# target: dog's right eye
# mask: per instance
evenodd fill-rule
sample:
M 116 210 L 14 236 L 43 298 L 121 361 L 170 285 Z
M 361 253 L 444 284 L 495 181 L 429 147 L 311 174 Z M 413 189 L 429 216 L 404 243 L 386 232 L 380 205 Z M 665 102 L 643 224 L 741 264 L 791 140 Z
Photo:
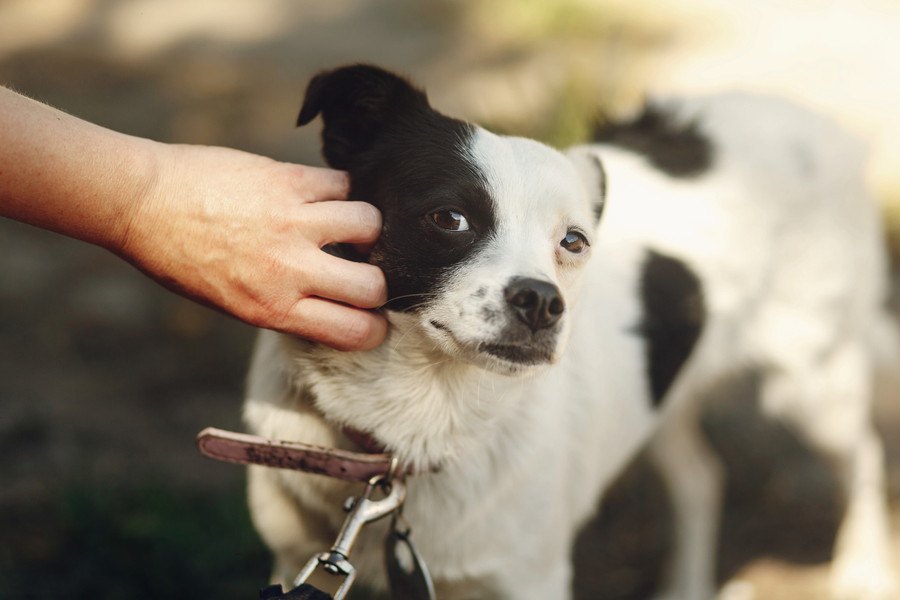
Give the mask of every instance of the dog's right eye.
M 445 230 L 457 232 L 469 231 L 470 227 L 469 223 L 465 216 L 461 213 L 451 209 L 430 213 L 430 219 L 440 228 Z

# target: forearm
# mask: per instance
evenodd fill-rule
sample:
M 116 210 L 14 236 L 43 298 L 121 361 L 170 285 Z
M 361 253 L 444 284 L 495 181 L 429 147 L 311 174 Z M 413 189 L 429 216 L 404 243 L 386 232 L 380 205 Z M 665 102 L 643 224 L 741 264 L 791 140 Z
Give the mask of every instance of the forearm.
M 151 187 L 156 173 L 154 142 L 121 134 L 87 122 L 0 87 L 0 215 L 22 221 L 105 247 L 118 252 L 127 234 L 136 206 Z
M 268 158 L 226 148 L 168 145 L 113 132 L 63 113 L 0 87 L 0 214 L 108 248 L 171 289 L 232 314 L 252 324 L 310 338 L 343 349 L 369 349 L 386 337 L 386 319 L 365 309 L 381 306 L 387 298 L 383 273 L 372 265 L 341 260 L 322 252 L 322 247 L 334 243 L 372 245 L 381 230 L 381 215 L 370 204 L 346 201 L 349 183 L 346 173 L 278 162 Z

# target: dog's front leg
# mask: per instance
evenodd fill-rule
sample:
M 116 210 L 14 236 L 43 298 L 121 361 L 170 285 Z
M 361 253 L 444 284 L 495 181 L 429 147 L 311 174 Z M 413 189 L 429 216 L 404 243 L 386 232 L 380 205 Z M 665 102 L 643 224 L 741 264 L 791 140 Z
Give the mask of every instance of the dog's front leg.
M 557 560 L 552 564 L 545 564 L 537 568 L 529 570 L 520 570 L 513 576 L 500 578 L 496 596 L 488 596 L 500 600 L 569 600 L 572 595 L 572 569 L 569 560 Z
M 832 596 L 839 600 L 894 600 L 898 598 L 896 576 L 893 572 L 890 559 L 889 522 L 884 479 L 883 452 L 881 442 L 874 431 L 870 431 L 859 442 L 855 452 L 847 461 L 843 475 L 848 498 L 846 514 L 838 534 L 832 571 Z
M 314 515 L 305 514 L 300 508 L 295 498 L 288 494 L 279 481 L 277 470 L 259 466 L 249 466 L 248 497 L 251 516 L 254 525 L 273 555 L 275 561 L 270 583 L 279 583 L 290 589 L 290 584 L 310 557 L 330 545 L 333 532 L 319 523 Z
M 569 561 L 555 559 L 552 566 L 547 562 L 529 570 L 525 561 L 497 570 L 492 575 L 483 575 L 457 580 L 435 579 L 436 596 L 442 600 L 569 600 L 572 596 L 572 570 Z
M 658 467 L 671 499 L 674 522 L 674 550 L 664 588 L 657 596 L 657 600 L 711 600 L 715 595 L 715 556 L 722 489 L 721 465 L 707 443 L 700 428 L 697 413 L 698 405 L 678 406 L 679 411 L 670 415 L 650 446 L 650 456 Z

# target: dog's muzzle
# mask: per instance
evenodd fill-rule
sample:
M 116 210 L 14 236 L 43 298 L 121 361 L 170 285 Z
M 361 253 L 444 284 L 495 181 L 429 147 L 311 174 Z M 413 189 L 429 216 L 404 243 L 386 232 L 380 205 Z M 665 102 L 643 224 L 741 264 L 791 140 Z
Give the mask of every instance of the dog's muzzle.
M 478 346 L 479 351 L 509 363 L 523 366 L 544 364 L 553 362 L 557 351 L 560 321 L 565 311 L 565 303 L 558 287 L 550 282 L 534 278 L 516 277 L 510 280 L 503 292 L 506 308 L 507 319 L 505 325 L 492 339 L 483 341 Z

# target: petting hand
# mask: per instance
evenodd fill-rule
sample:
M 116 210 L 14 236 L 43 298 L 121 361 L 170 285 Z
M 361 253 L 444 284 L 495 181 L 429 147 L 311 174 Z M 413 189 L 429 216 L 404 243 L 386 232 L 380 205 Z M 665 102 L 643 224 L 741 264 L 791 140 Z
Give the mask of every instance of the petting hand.
M 297 335 L 343 350 L 368 349 L 378 345 L 386 336 L 387 324 L 383 316 L 364 309 L 376 308 L 386 301 L 386 281 L 381 271 L 373 265 L 348 261 L 327 254 L 320 248 L 331 243 L 373 244 L 381 231 L 381 216 L 375 207 L 363 202 L 346 200 L 350 181 L 345 172 L 278 162 L 263 157 L 226 148 L 156 144 L 157 172 L 144 197 L 135 204 L 118 250 L 121 255 L 160 282 L 178 292 L 224 310 L 253 325 Z
M 349 184 L 345 172 L 281 163 L 253 154 L 217 147 L 170 145 L 118 133 L 58 111 L 0 86 L 0 215 L 102 246 L 120 255 L 172 290 L 223 310 L 254 325 L 289 333 L 345 350 L 368 349 L 378 345 L 386 335 L 387 321 L 371 310 L 386 301 L 386 282 L 380 270 L 372 265 L 339 259 L 320 250 L 326 244 L 344 242 L 370 247 L 380 234 L 381 216 L 372 205 L 346 200 Z

